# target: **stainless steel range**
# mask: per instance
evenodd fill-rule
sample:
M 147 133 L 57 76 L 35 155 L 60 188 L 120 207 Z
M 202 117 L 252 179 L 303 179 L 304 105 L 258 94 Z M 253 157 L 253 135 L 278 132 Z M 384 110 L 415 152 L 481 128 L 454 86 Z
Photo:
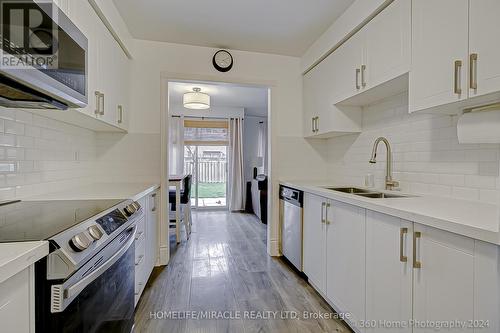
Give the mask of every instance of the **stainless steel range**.
M 140 204 L 131 200 L 64 200 L 60 201 L 17 201 L 0 204 L 0 242 L 46 240 L 50 242 L 50 255 L 35 263 L 36 331 L 42 332 L 131 332 L 133 325 L 134 301 L 134 258 L 135 224 L 144 214 Z

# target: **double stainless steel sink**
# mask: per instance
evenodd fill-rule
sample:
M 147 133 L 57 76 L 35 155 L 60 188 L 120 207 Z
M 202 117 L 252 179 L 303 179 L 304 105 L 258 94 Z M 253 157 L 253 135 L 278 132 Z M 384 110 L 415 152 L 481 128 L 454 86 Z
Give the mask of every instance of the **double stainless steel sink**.
M 352 194 L 368 198 L 380 199 L 387 198 L 408 198 L 413 196 L 406 195 L 381 192 L 365 189 L 353 187 L 340 187 L 338 188 L 326 188 L 326 189 L 339 192 Z

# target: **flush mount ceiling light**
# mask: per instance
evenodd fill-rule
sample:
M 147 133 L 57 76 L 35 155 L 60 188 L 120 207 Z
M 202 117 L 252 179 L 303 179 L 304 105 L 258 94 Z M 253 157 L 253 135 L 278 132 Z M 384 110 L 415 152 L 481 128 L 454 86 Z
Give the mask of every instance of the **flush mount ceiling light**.
M 183 97 L 183 104 L 185 108 L 192 109 L 206 109 L 210 108 L 210 97 L 208 94 L 202 93 L 200 88 L 193 88 L 193 92 L 189 92 L 184 94 Z

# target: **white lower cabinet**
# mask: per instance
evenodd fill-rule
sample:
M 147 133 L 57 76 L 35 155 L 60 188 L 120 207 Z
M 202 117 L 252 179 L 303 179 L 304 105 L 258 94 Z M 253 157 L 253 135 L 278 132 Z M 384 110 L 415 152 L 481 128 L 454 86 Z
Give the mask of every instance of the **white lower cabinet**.
M 304 271 L 309 281 L 318 291 L 338 312 L 349 313 L 351 317 L 351 325 L 364 320 L 365 312 L 365 210 L 354 206 L 331 200 L 318 196 L 306 193 L 304 202 Z
M 34 332 L 34 300 L 34 266 L 30 266 L 17 274 L 0 283 L 0 323 L 1 327 L 0 331 L 5 332 L 9 332 L 30 333 Z
M 139 204 L 143 207 L 144 213 L 143 217 L 137 222 L 135 249 L 135 305 L 138 302 L 143 292 L 150 275 L 156 263 L 158 255 L 158 244 L 157 240 L 158 234 L 158 201 L 159 191 L 156 191 L 138 200 Z
M 303 226 L 303 262 L 304 272 L 308 277 L 309 282 L 324 296 L 326 296 L 326 228 L 324 212 L 327 199 L 314 195 L 306 193 L 304 199 Z
M 366 218 L 366 332 L 395 333 L 408 333 L 413 331 L 410 327 L 395 327 L 390 323 L 408 323 L 412 318 L 412 277 L 413 271 L 412 264 L 411 239 L 413 232 L 413 223 L 394 217 L 367 210 Z
M 453 322 L 457 321 L 467 323 L 474 318 L 474 240 L 469 238 L 421 225 L 415 224 L 414 240 L 416 248 L 414 261 L 421 267 L 414 269 L 413 282 L 413 288 L 414 298 L 413 302 L 414 310 L 413 316 L 415 321 L 422 322 Z M 435 332 L 434 327 L 414 327 L 414 332 L 422 333 Z M 474 328 L 452 328 L 446 332 L 474 332 Z M 417 238 L 415 233 L 419 233 L 421 237 Z
M 348 322 L 356 332 L 385 333 L 391 332 L 408 333 L 427 333 L 436 332 L 436 326 L 447 332 L 474 333 L 500 333 L 500 246 L 483 242 L 445 231 L 314 195 L 306 193 L 304 204 L 304 272 L 311 283 L 336 311 L 351 315 Z
M 365 210 L 358 207 L 335 201 L 329 201 L 327 204 L 326 260 L 327 275 L 327 298 L 338 311 L 351 314 L 350 320 L 352 325 L 356 326 L 365 319 Z
M 481 333 L 500 333 L 500 246 L 495 245 L 475 240 L 474 267 L 474 318 L 477 327 L 476 332 Z

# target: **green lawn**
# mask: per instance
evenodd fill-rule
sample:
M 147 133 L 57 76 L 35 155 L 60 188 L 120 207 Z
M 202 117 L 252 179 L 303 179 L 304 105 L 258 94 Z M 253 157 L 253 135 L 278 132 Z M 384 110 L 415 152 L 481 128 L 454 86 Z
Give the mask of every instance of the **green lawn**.
M 199 198 L 221 198 L 226 196 L 226 183 L 199 183 L 198 187 L 199 193 Z

